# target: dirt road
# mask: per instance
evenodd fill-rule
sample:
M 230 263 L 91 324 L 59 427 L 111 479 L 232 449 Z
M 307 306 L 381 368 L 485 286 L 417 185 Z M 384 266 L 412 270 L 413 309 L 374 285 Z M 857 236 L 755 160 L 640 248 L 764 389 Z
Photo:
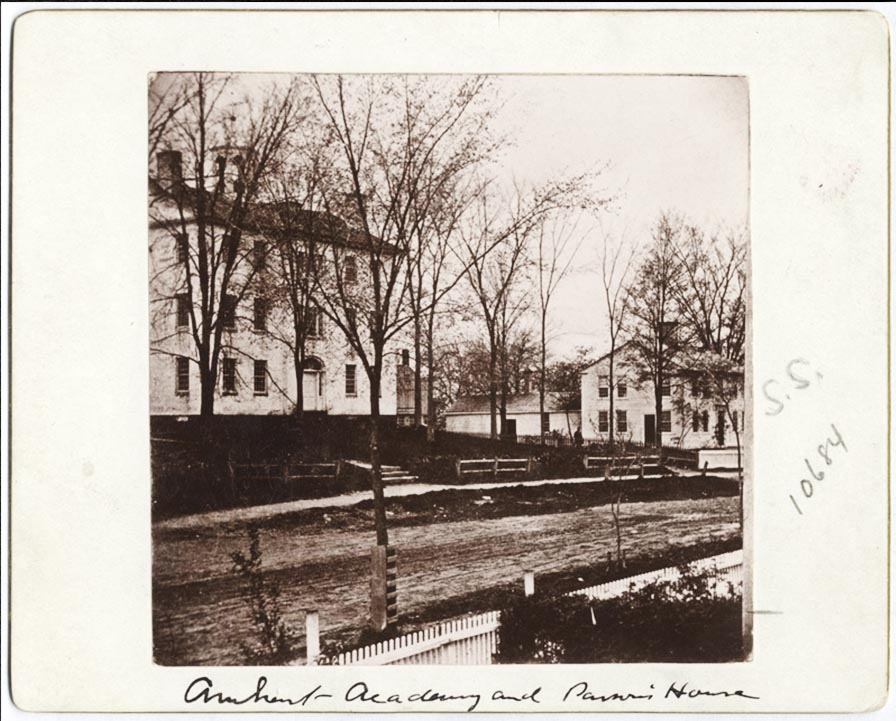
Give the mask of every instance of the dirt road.
M 391 542 L 399 552 L 399 604 L 402 615 L 419 613 L 427 604 L 509 582 L 518 583 L 524 571 L 546 572 L 596 563 L 615 547 L 615 531 L 608 506 L 559 513 L 399 527 L 391 531 Z M 243 664 L 245 641 L 252 638 L 252 626 L 241 580 L 232 573 L 230 553 L 247 550 L 248 540 L 244 524 L 192 530 L 154 530 L 154 641 L 157 662 L 170 665 Z M 267 577 L 280 585 L 283 618 L 302 637 L 305 610 L 319 610 L 323 639 L 354 639 L 367 620 L 371 532 L 342 529 L 306 529 L 281 525 L 262 528 L 261 545 Z M 624 505 L 624 546 L 628 556 L 658 553 L 672 545 L 688 545 L 738 534 L 738 498 L 724 497 L 691 500 L 636 503 Z

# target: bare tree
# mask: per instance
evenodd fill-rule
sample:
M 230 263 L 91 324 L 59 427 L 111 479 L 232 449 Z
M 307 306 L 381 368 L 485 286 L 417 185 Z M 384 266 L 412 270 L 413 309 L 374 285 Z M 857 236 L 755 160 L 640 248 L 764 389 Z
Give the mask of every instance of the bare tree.
M 729 232 L 723 237 L 719 232 L 708 237 L 698 228 L 690 224 L 685 230 L 683 240 L 676 249 L 682 275 L 677 301 L 683 325 L 687 328 L 690 345 L 738 363 L 743 363 L 745 332 L 746 251 L 742 232 Z
M 499 365 L 501 361 L 501 353 L 509 328 L 518 317 L 518 311 L 511 302 L 511 296 L 519 276 L 528 260 L 526 255 L 528 236 L 539 217 L 529 212 L 511 214 L 508 226 L 496 229 L 496 214 L 491 205 L 489 195 L 484 191 L 477 205 L 474 224 L 463 236 L 468 281 L 479 306 L 486 333 L 489 353 L 488 377 L 490 421 L 490 438 L 497 439 L 498 432 Z
M 159 173 L 151 186 L 156 196 L 150 206 L 151 226 L 160 232 L 152 234 L 155 256 L 171 260 L 154 275 L 153 283 L 171 275 L 171 266 L 177 268 L 175 287 L 158 289 L 157 304 L 183 303 L 194 351 L 190 359 L 199 366 L 201 389 L 200 417 L 206 434 L 214 410 L 216 381 L 219 363 L 240 304 L 257 274 L 252 250 L 242 239 L 249 224 L 265 177 L 276 164 L 290 134 L 299 120 L 297 86 L 271 87 L 260 102 L 234 101 L 231 77 L 207 73 L 195 73 L 183 78 L 182 91 L 151 93 L 151 99 L 172 102 L 167 108 L 151 108 L 152 117 L 165 117 L 164 132 L 154 141 L 169 150 L 160 153 Z M 151 345 L 153 352 L 177 355 L 165 346 L 169 336 L 154 334 Z
M 743 394 L 743 373 L 746 311 L 745 304 L 746 282 L 746 249 L 743 232 L 714 233 L 708 236 L 694 226 L 689 226 L 677 252 L 684 278 L 679 290 L 678 306 L 688 335 L 687 367 L 697 376 L 699 386 L 706 389 L 723 414 L 720 423 L 727 421 L 734 433 L 741 484 L 743 480 L 741 431 L 744 409 L 738 409 L 737 399 Z M 719 428 L 719 436 L 723 436 L 723 428 Z
M 543 223 L 539 226 L 536 259 L 537 279 L 539 294 L 538 302 L 540 337 L 539 378 L 539 409 L 540 419 L 545 417 L 545 396 L 547 388 L 547 366 L 548 320 L 550 305 L 558 286 L 569 273 L 583 240 L 573 241 L 577 228 L 577 222 L 570 223 L 567 216 L 563 215 L 552 223 Z M 540 433 L 541 440 L 544 444 L 544 433 Z
M 659 450 L 662 446 L 663 394 L 670 381 L 678 349 L 679 305 L 683 275 L 678 250 L 682 229 L 681 219 L 668 213 L 662 213 L 655 224 L 650 245 L 628 292 L 628 324 L 630 344 L 634 351 L 633 366 L 641 381 L 651 382 L 654 389 L 655 411 L 655 445 Z
M 549 183 L 529 192 L 516 185 L 512 200 L 506 205 L 497 200 L 495 194 L 484 186 L 461 234 L 460 251 L 463 255 L 467 278 L 483 323 L 490 352 L 489 380 L 490 434 L 493 439 L 498 437 L 499 366 L 502 346 L 508 335 L 507 330 L 513 327 L 524 309 L 519 294 L 515 294 L 522 276 L 531 263 L 531 237 L 547 216 L 559 210 L 596 209 L 604 206 L 609 199 L 594 200 L 595 195 L 588 190 L 593 177 L 590 173 Z
M 427 438 L 433 441 L 436 413 L 432 388 L 437 365 L 434 356 L 436 323 L 443 301 L 446 297 L 445 289 L 455 287 L 463 276 L 463 268 L 458 264 L 455 249 L 457 229 L 461 218 L 471 202 L 476 186 L 460 177 L 460 168 L 455 168 L 450 182 L 428 182 L 414 200 L 414 220 L 411 237 L 411 249 L 406 255 L 409 279 L 408 307 L 413 318 L 412 329 L 414 356 L 414 423 L 417 428 L 423 423 L 423 409 L 422 372 L 425 364 L 427 375 Z M 482 148 L 471 148 L 465 159 L 471 166 L 486 151 Z
M 461 218 L 472 198 L 470 191 L 455 187 L 442 201 L 430 209 L 428 221 L 429 240 L 424 246 L 416 267 L 415 280 L 418 290 L 414 295 L 418 309 L 414 317 L 422 319 L 415 322 L 415 339 L 419 338 L 419 323 L 423 325 L 427 378 L 427 438 L 429 442 L 434 442 L 437 423 L 436 386 L 443 359 L 436 337 L 439 319 L 443 313 L 441 299 L 446 298 L 442 289 L 455 286 L 463 274 L 463 268 L 456 263 L 455 244 L 456 231 Z M 415 370 L 415 418 L 417 413 L 417 402 L 421 384 L 419 370 Z M 419 342 L 415 342 L 416 368 L 420 368 L 419 355 Z
M 633 249 L 626 250 L 624 239 L 620 237 L 615 243 L 608 232 L 604 231 L 602 250 L 600 259 L 601 279 L 606 310 L 610 343 L 608 358 L 609 412 L 609 441 L 611 450 L 615 444 L 615 405 L 616 385 L 615 371 L 616 352 L 619 346 L 620 337 L 627 321 L 627 315 L 630 297 L 628 279 L 635 255 Z
M 425 214 L 420 212 L 421 198 L 431 182 L 449 184 L 471 161 L 466 135 L 477 123 L 466 124 L 484 90 L 483 78 L 465 78 L 448 84 L 442 79 L 436 84 L 426 79 L 395 81 L 389 78 L 358 78 L 356 82 L 339 77 L 311 79 L 326 127 L 331 131 L 333 175 L 324 203 L 331 213 L 345 216 L 357 226 L 350 243 L 363 259 L 365 284 L 351 282 L 344 263 L 346 256 L 338 244 L 329 244 L 327 270 L 318 274 L 315 295 L 323 312 L 344 334 L 363 367 L 369 384 L 370 406 L 370 430 L 369 443 L 377 544 L 388 544 L 380 455 L 380 399 L 387 344 L 413 323 L 417 313 L 407 310 L 412 278 L 408 272 L 408 254 L 414 254 L 412 241 Z

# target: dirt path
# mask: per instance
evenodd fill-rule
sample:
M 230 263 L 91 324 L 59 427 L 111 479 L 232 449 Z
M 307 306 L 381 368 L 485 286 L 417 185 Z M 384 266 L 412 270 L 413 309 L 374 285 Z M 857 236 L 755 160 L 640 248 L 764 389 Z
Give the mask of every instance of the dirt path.
M 399 527 L 391 531 L 391 542 L 399 552 L 399 605 L 402 613 L 419 613 L 428 603 L 521 579 L 524 570 L 553 571 L 596 563 L 616 546 L 610 509 L 605 506 L 561 513 Z M 251 633 L 251 623 L 240 580 L 231 572 L 230 553 L 246 550 L 248 543 L 244 526 L 201 527 L 194 535 L 155 533 L 153 610 L 156 661 L 168 665 L 240 664 L 244 658 L 243 645 Z M 300 527 L 274 526 L 262 529 L 261 543 L 264 567 L 281 588 L 281 606 L 285 619 L 301 636 L 305 610 L 319 610 L 323 638 L 354 638 L 367 621 L 369 550 L 373 540 L 369 531 L 327 529 L 310 535 Z M 624 511 L 625 546 L 628 556 L 658 553 L 672 545 L 687 545 L 738 534 L 738 498 L 722 498 L 626 504 Z
M 154 528 L 160 531 L 179 529 L 194 529 L 215 528 L 228 523 L 243 523 L 268 520 L 277 516 L 290 514 L 299 511 L 318 508 L 338 508 L 356 505 L 371 498 L 371 491 L 365 490 L 328 497 L 294 500 L 285 502 L 199 513 L 162 520 L 154 523 Z M 590 477 L 567 479 L 550 479 L 469 483 L 465 484 L 444 484 L 414 483 L 384 487 L 384 497 L 391 498 L 418 495 L 449 490 L 468 491 L 502 489 L 518 486 L 531 487 L 552 486 L 570 484 L 592 484 L 601 482 L 600 478 Z

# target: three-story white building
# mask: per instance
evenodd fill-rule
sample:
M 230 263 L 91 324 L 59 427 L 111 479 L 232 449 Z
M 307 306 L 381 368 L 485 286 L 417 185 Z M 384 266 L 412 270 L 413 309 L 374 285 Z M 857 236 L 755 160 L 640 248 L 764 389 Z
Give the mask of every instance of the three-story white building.
M 157 176 L 150 179 L 149 253 L 151 329 L 150 349 L 151 415 L 193 416 L 200 414 L 202 382 L 196 334 L 204 323 L 221 326 L 220 351 L 214 383 L 214 414 L 270 415 L 291 413 L 296 409 L 298 383 L 302 382 L 304 411 L 360 417 L 370 414 L 370 388 L 364 367 L 339 326 L 331 321 L 315 301 L 313 288 L 303 310 L 305 367 L 297 374 L 294 353 L 293 311 L 276 276 L 284 271 L 275 252 L 284 242 L 282 227 L 277 229 L 277 244 L 272 241 L 273 230 L 264 224 L 273 203 L 257 203 L 252 217 L 246 217 L 234 266 L 211 262 L 200 253 L 223 253 L 225 218 L 220 219 L 221 228 L 205 228 L 206 248 L 200 250 L 198 220 L 178 193 L 196 193 L 183 182 L 179 153 L 167 150 L 159 154 Z M 323 262 L 338 255 L 341 271 L 340 280 L 352 285 L 360 299 L 368 292 L 364 243 L 360 234 L 340 219 L 318 213 L 314 219 L 327 225 L 329 232 L 315 237 L 316 254 Z M 385 355 L 380 393 L 380 411 L 383 416 L 395 416 L 400 348 Z M 307 224 L 296 223 L 287 241 L 300 249 L 295 256 L 301 258 Z M 221 277 L 199 279 L 210 267 Z M 202 296 L 211 292 L 216 296 L 212 302 Z

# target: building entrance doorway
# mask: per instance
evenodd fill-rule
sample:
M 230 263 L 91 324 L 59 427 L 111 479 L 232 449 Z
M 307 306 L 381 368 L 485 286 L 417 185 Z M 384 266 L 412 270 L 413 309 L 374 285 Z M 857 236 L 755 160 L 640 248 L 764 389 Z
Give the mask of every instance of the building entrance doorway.
M 646 414 L 644 417 L 644 443 L 648 446 L 652 446 L 656 444 L 656 428 L 655 415 L 651 414 Z
M 326 409 L 324 393 L 325 389 L 323 364 L 316 358 L 310 357 L 305 360 L 303 367 L 303 411 L 322 411 Z

